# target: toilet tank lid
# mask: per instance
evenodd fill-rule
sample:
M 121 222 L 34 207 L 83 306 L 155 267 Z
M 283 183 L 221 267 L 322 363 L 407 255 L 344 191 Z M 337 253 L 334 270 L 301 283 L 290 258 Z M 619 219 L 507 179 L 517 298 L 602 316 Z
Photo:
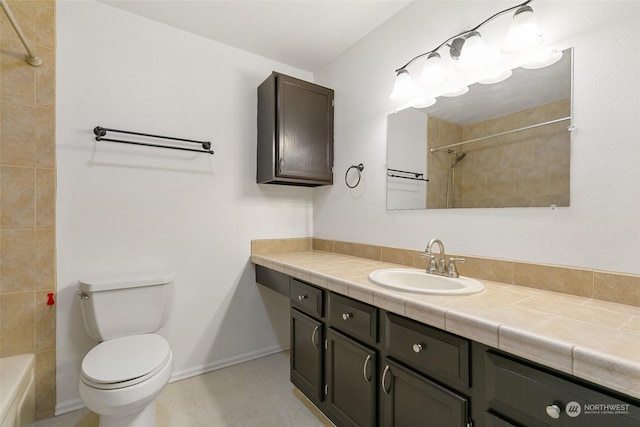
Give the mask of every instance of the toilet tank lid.
M 89 278 L 77 281 L 80 291 L 95 292 L 128 288 L 161 285 L 167 284 L 173 282 L 175 278 L 175 274 L 171 273 L 158 274 L 141 275 L 128 277 L 111 277 Z

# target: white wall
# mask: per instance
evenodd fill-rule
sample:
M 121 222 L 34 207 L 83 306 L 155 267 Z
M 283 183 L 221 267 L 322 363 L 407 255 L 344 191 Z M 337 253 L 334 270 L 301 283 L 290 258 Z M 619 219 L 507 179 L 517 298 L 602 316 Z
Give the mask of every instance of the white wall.
M 437 46 L 443 39 L 475 25 L 505 7 L 505 2 L 413 2 L 315 76 L 316 81 L 336 90 L 335 131 L 336 175 L 344 173 L 348 165 L 361 162 L 365 165 L 362 188 L 356 196 L 342 184 L 316 189 L 314 199 L 314 237 L 401 247 L 422 250 L 431 237 L 443 239 L 447 250 L 456 253 L 633 273 L 640 273 L 640 108 L 640 85 L 636 78 L 640 65 L 640 56 L 625 48 L 640 43 L 640 28 L 637 24 L 640 2 L 591 2 L 537 1 L 532 5 L 545 30 L 549 44 L 558 48 L 575 47 L 574 120 L 577 130 L 572 133 L 571 178 L 571 207 L 553 210 L 546 208 L 465 209 L 450 210 L 385 211 L 386 116 L 395 106 L 388 98 L 394 79 L 394 70 L 416 55 Z
M 57 342 L 57 413 L 81 406 L 77 390 L 81 358 L 95 343 L 85 334 L 75 286 L 80 277 L 170 270 L 176 273 L 175 296 L 172 317 L 161 333 L 169 339 L 175 358 L 174 379 L 288 347 L 288 299 L 256 285 L 250 261 L 250 239 L 312 236 L 312 189 L 255 185 L 256 155 L 256 88 L 274 69 L 310 81 L 313 75 L 92 1 L 58 1 L 57 6 L 57 186 L 58 301 Z M 98 125 L 115 128 L 213 141 L 214 156 L 103 142 L 95 144 L 91 130 Z

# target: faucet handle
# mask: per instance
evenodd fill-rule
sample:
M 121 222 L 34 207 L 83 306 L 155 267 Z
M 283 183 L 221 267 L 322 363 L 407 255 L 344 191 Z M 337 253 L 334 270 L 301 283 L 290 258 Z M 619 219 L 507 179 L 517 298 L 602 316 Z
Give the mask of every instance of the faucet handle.
M 428 252 L 424 252 L 419 255 L 423 258 L 427 258 L 434 259 L 435 257 L 432 253 Z
M 465 259 L 461 258 L 451 257 L 453 258 L 449 258 L 449 261 L 447 271 L 447 276 L 455 278 L 459 277 L 459 274 L 457 270 L 456 265 L 455 263 L 458 262 L 465 263 Z

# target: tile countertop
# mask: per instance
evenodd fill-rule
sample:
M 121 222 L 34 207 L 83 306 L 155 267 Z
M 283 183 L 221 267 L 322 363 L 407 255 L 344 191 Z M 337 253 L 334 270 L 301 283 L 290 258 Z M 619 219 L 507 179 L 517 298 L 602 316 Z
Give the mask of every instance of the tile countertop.
M 374 285 L 368 278 L 368 273 L 383 268 L 408 268 L 405 266 L 323 251 L 303 251 L 268 254 L 251 254 L 251 262 L 277 271 L 329 290 L 499 349 L 640 399 L 640 307 L 630 306 L 581 297 L 483 280 L 486 289 L 480 294 L 456 296 L 439 296 L 395 291 Z

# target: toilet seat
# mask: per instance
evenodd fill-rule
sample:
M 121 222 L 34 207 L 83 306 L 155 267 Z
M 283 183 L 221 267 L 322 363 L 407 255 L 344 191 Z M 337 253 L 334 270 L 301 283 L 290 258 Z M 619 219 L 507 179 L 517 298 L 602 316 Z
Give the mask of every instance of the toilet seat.
M 143 334 L 118 338 L 102 342 L 92 349 L 85 357 L 82 362 L 81 378 L 84 383 L 94 388 L 108 390 L 129 387 L 144 381 L 152 377 L 165 367 L 172 357 L 168 342 L 161 336 L 154 334 Z

